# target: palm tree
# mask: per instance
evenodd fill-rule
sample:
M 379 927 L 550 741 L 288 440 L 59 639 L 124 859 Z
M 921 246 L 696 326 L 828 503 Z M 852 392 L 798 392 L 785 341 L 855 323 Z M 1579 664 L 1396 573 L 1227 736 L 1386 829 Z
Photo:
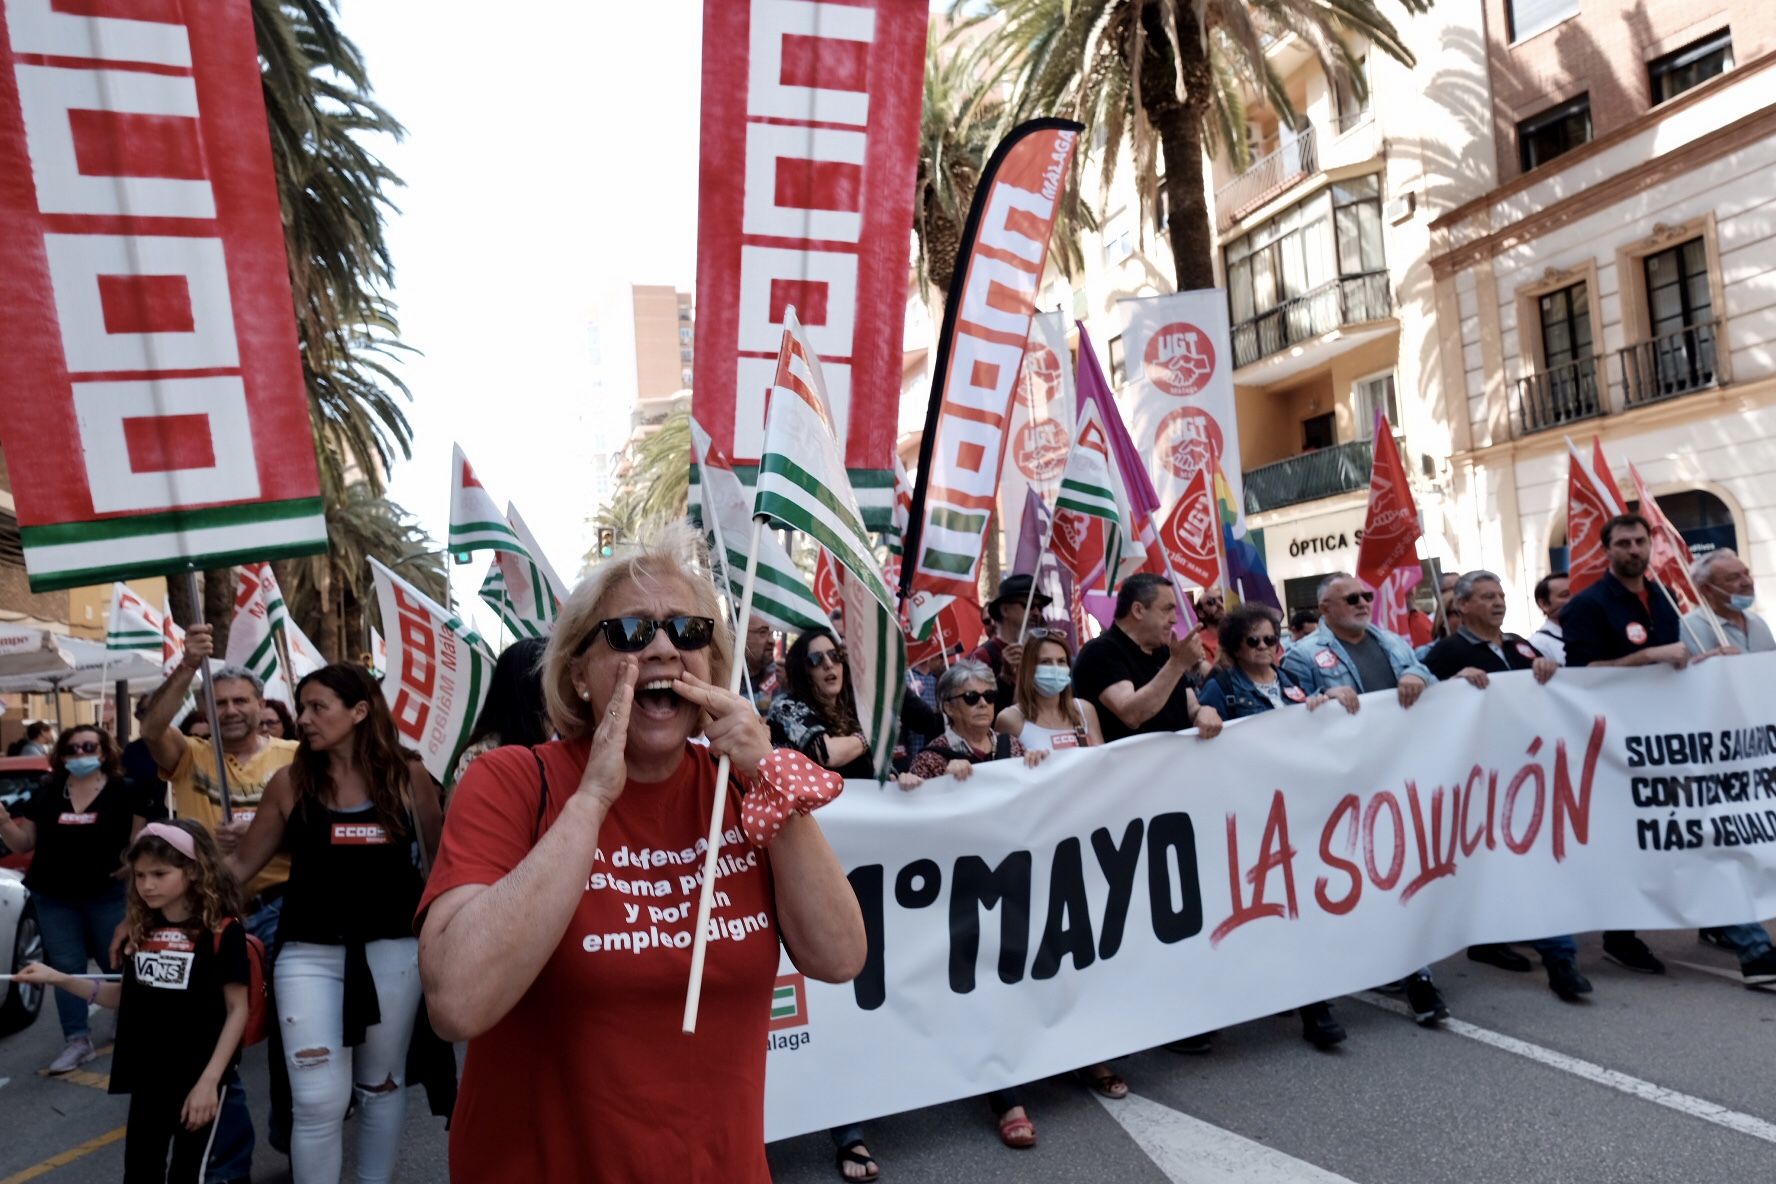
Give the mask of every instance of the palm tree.
M 1246 163 L 1243 89 L 1256 90 L 1293 128 L 1302 122 L 1264 56 L 1268 44 L 1291 33 L 1313 52 L 1329 79 L 1361 96 L 1366 86 L 1346 39 L 1357 34 L 1394 59 L 1411 66 L 1414 57 L 1373 0 L 998 0 L 980 20 L 994 22 L 982 50 L 991 64 L 984 86 L 1008 81 L 1017 95 L 1009 111 L 1018 119 L 1041 113 L 1074 118 L 1105 135 L 1100 155 L 1107 183 L 1126 147 L 1132 157 L 1146 219 L 1158 213 L 1161 174 L 1178 289 L 1214 287 L 1213 224 L 1206 197 L 1202 162 L 1205 149 L 1228 148 L 1237 163 Z M 1410 13 L 1427 11 L 1432 0 L 1397 0 Z
M 375 598 L 368 558 L 374 557 L 440 604 L 446 599 L 447 577 L 442 552 L 407 512 L 384 497 L 367 482 L 359 481 L 348 486 L 340 499 L 328 503 L 326 511 L 330 551 L 274 565 L 293 617 L 324 652 L 349 661 L 368 646 L 365 614 Z

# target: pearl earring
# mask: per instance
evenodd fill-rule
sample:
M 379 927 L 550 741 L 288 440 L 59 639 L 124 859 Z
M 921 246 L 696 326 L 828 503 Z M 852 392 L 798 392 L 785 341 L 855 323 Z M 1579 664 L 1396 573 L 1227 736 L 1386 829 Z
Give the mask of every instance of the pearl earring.
M 582 690 L 580 693 L 580 697 L 584 700 L 589 701 L 590 695 L 589 690 Z

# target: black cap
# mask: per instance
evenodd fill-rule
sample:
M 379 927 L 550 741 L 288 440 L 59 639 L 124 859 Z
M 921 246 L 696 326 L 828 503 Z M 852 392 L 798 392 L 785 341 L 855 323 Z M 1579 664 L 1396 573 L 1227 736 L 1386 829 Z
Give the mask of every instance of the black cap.
M 1030 603 L 1033 609 L 1045 608 L 1052 603 L 1052 598 L 1039 590 L 1035 592 L 1032 599 L 1032 576 L 1027 574 L 1013 574 L 1002 578 L 997 594 L 988 603 L 986 607 L 989 616 L 994 620 L 1001 618 L 1000 607 L 1005 602 Z

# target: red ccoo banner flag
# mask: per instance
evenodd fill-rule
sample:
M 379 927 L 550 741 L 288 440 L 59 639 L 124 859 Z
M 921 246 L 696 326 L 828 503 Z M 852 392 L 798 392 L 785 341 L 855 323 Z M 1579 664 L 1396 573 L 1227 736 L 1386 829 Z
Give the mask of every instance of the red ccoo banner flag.
M 1056 218 L 1082 124 L 1060 119 L 1036 119 L 1017 126 L 997 147 L 984 169 L 967 219 L 938 344 L 902 581 L 910 635 L 923 639 L 948 598 L 976 596 L 988 518 L 994 507 L 1015 393 Z
M 244 3 L 79 4 L 13 0 L 0 16 L 0 335 L 0 390 L 5 392 L 4 440 L 31 586 L 40 590 L 325 550 L 326 540 L 250 6 Z
M 894 494 L 893 471 L 928 8 L 907 0 L 704 0 L 700 196 L 693 414 L 750 489 L 763 442 L 765 400 L 774 379 L 787 309 L 793 306 L 823 367 L 846 465 L 867 528 L 889 530 Z
M 1568 439 L 1569 467 L 1567 533 L 1569 585 L 1575 595 L 1597 581 L 1609 567 L 1608 554 L 1602 538 L 1602 528 L 1610 518 L 1623 512 L 1623 504 L 1612 480 L 1600 480 Z M 1594 447 L 1594 456 L 1601 457 L 1600 447 Z
M 1397 567 L 1417 564 L 1416 544 L 1423 532 L 1409 482 L 1390 424 L 1385 416 L 1378 416 L 1374 435 L 1372 471 L 1367 513 L 1355 574 L 1373 588 L 1380 589 Z

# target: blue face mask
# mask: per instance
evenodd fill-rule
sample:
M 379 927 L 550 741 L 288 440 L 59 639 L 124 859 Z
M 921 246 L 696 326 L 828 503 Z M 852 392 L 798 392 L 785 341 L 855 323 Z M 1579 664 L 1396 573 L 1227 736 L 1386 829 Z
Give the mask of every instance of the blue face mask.
M 1751 595 L 1733 594 L 1729 596 L 1729 602 L 1732 609 L 1742 613 L 1750 610 L 1755 603 L 1755 597 Z
M 1066 667 L 1052 666 L 1041 666 L 1036 669 L 1033 676 L 1034 683 L 1039 692 L 1045 695 L 1057 695 L 1068 688 L 1071 682 L 1070 672 Z
M 100 768 L 101 760 L 99 756 L 78 756 L 68 758 L 64 763 L 66 770 L 71 776 L 78 777 L 87 776 L 95 772 Z

